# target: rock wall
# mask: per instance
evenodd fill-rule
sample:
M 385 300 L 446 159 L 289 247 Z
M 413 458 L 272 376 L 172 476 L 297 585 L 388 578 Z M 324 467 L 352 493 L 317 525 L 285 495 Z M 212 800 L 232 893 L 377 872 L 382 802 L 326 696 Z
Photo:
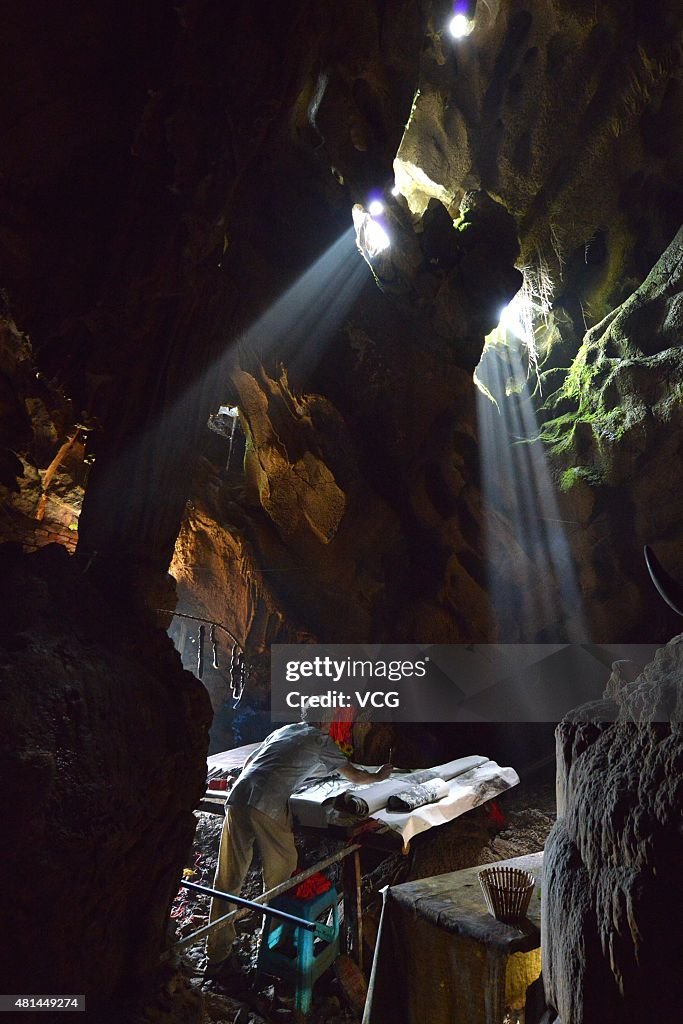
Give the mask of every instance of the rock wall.
M 677 908 L 683 905 L 683 881 L 681 875 L 680 805 L 683 794 L 683 729 L 681 725 L 681 694 L 683 690 L 683 644 L 680 637 L 660 650 L 652 663 L 613 700 L 583 707 L 569 715 L 557 729 L 558 820 L 547 841 L 544 874 L 542 938 L 546 995 L 563 1024 L 591 1024 L 598 1019 L 608 1024 L 633 1024 L 645 1020 L 676 1021 L 680 1016 L 683 987 L 679 966 L 683 955 L 683 938 L 676 924 Z
M 267 596 L 266 605 L 285 611 L 282 627 L 303 637 L 352 642 L 388 639 L 457 640 L 473 634 L 484 637 L 488 628 L 480 521 L 473 383 L 446 345 L 436 350 L 424 344 L 414 325 L 401 318 L 371 286 L 343 329 L 323 352 L 316 372 L 293 381 L 265 367 L 237 370 L 234 378 L 248 441 L 242 485 L 218 479 L 221 509 L 213 502 L 214 514 L 233 537 L 237 550 L 247 541 L 251 562 L 249 592 Z M 173 566 L 186 578 L 190 570 L 181 567 L 195 516 L 189 513 Z M 220 591 L 224 603 L 232 586 L 239 587 L 238 559 L 231 558 Z M 197 491 L 195 507 L 211 505 L 205 490 Z M 252 598 L 245 593 L 236 606 L 248 607 Z M 205 551 L 203 564 L 214 562 L 214 555 Z
M 118 1021 L 134 996 L 155 980 L 166 938 L 168 908 L 175 893 L 195 829 L 192 812 L 204 789 L 209 704 L 205 690 L 190 673 L 184 672 L 168 638 L 91 584 L 82 562 L 54 544 L 27 558 L 13 544 L 1 547 L 0 600 L 3 609 L 0 652 L 0 757 L 2 761 L 2 860 L 6 883 L 5 902 L 13 936 L 0 965 L 3 992 L 86 992 L 88 1010 L 102 1020 L 111 1012 Z
M 557 466 L 564 513 L 580 527 L 571 533 L 581 583 L 596 637 L 605 636 L 618 618 L 624 631 L 645 642 L 652 636 L 671 635 L 677 620 L 659 601 L 653 602 L 640 552 L 644 543 L 653 543 L 672 575 L 683 577 L 682 537 L 683 497 L 672 469 L 683 459 L 683 320 L 681 313 L 683 282 L 683 232 L 682 228 L 638 289 L 606 318 L 589 331 L 559 389 L 545 398 L 541 416 L 546 420 L 542 434 Z
M 452 40 L 445 29 L 450 16 L 449 3 L 432 4 L 429 35 L 422 53 L 419 90 L 395 162 L 397 180 L 415 212 L 423 210 L 430 197 L 438 197 L 456 214 L 464 190 L 481 187 L 504 204 L 517 222 L 522 250 L 522 264 L 534 273 L 545 272 L 552 299 L 582 322 L 581 302 L 588 317 L 599 319 L 624 298 L 665 248 L 683 219 L 683 196 L 677 171 L 683 158 L 680 131 L 668 129 L 668 116 L 679 103 L 682 13 L 670 3 L 603 3 L 598 5 L 557 0 L 529 0 L 525 3 L 490 2 L 477 5 L 473 32 L 462 40 Z M 597 240 L 604 251 L 596 264 Z
M 381 131 L 401 91 L 387 92 L 386 72 L 413 74 L 418 90 L 393 168 L 402 196 L 385 195 L 392 246 L 370 262 L 384 302 L 366 291 L 347 314 L 347 324 L 323 344 L 324 328 L 316 324 L 302 352 L 280 337 L 274 352 L 250 335 L 227 362 L 223 395 L 240 404 L 248 445 L 244 490 L 237 497 L 239 527 L 223 524 L 234 537 L 247 536 L 257 566 L 236 603 L 247 606 L 263 566 L 274 577 L 264 616 L 276 608 L 298 633 L 319 638 L 494 638 L 499 628 L 489 606 L 487 572 L 506 575 L 508 589 L 526 602 L 529 579 L 545 573 L 543 564 L 532 566 L 504 511 L 491 518 L 493 535 L 483 544 L 474 393 L 455 367 L 470 373 L 481 354 L 482 340 L 519 282 L 511 263 L 524 268 L 526 296 L 546 326 L 537 334 L 543 393 L 532 400 L 537 407 L 568 381 L 585 329 L 631 294 L 674 235 L 683 213 L 678 171 L 683 163 L 679 134 L 670 121 L 678 88 L 680 18 L 669 8 L 645 17 L 640 5 L 577 5 L 558 1 L 551 4 L 481 4 L 473 33 L 458 44 L 447 36 L 448 4 L 427 5 L 419 67 L 404 57 L 421 30 L 398 4 L 386 9 L 376 37 L 371 9 L 359 16 L 353 61 L 321 49 L 328 71 L 306 64 L 297 102 L 286 114 L 288 137 L 277 136 L 280 167 L 305 172 L 316 199 L 305 204 L 272 176 L 265 187 L 282 196 L 289 226 L 297 209 L 304 232 L 330 208 L 390 185 L 391 136 Z M 652 366 L 662 393 L 639 402 L 644 415 L 628 436 L 600 437 L 588 462 L 577 444 L 552 465 L 593 640 L 648 640 L 671 635 L 671 620 L 653 598 L 639 551 L 643 541 L 652 541 L 675 570 L 680 549 L 680 507 L 663 464 L 679 457 L 675 353 Z M 276 203 L 269 207 L 270 253 L 253 251 L 251 270 L 265 294 L 279 274 L 273 255 L 296 244 Z M 502 220 L 488 234 L 470 213 L 471 190 L 486 189 L 515 218 L 512 228 Z M 546 595 L 525 613 L 521 640 L 553 636 L 553 595 Z M 628 360 L 615 376 L 612 399 L 623 410 L 629 399 L 616 380 L 630 378 Z M 245 219 L 257 233 L 258 198 Z M 192 497 L 200 506 L 206 498 L 200 487 Z
M 88 431 L 84 424 L 76 424 L 72 404 L 60 389 L 40 375 L 29 337 L 20 332 L 12 320 L 0 317 L 0 542 L 15 541 L 30 551 L 50 543 L 59 543 L 73 553 L 77 542 L 77 528 L 87 474 L 86 454 Z
M 0 268 L 14 321 L 30 333 L 41 372 L 58 379 L 72 403 L 74 421 L 94 424 L 90 452 L 93 464 L 80 521 L 80 544 L 108 575 L 134 573 L 138 563 L 163 577 L 172 555 L 207 417 L 222 401 L 241 402 L 249 443 L 250 486 L 240 501 L 257 561 L 286 545 L 310 567 L 304 587 L 280 585 L 276 612 L 309 636 L 326 635 L 334 621 L 359 640 L 376 630 L 447 639 L 491 633 L 477 523 L 481 519 L 473 448 L 477 439 L 468 375 L 481 353 L 483 336 L 521 280 L 513 260 L 531 271 L 552 324 L 548 366 L 565 371 L 579 346 L 585 317 L 595 320 L 630 292 L 672 236 L 680 210 L 681 144 L 675 121 L 680 17 L 666 4 L 645 15 L 640 4 L 479 4 L 474 32 L 460 43 L 447 38 L 448 3 L 348 4 L 342 18 L 333 4 L 278 6 L 264 25 L 246 3 L 222 6 L 198 0 L 173 8 L 154 3 L 141 10 L 102 3 L 89 15 L 75 5 L 45 13 L 45 32 L 37 40 L 32 19 L 18 11 L 5 28 L 9 87 L 2 96 L 4 123 L 18 126 L 5 151 Z M 322 347 L 322 324 L 311 321 L 303 352 L 285 344 L 270 352 L 247 330 L 347 230 L 352 204 L 389 187 L 395 174 L 405 196 L 388 197 L 394 252 L 372 266 L 383 299 L 365 293 Z M 631 548 L 614 551 L 611 508 L 597 559 L 576 543 L 588 591 L 597 596 L 599 639 L 609 639 L 623 623 L 624 599 L 602 600 L 607 572 L 627 572 Z M 452 219 L 475 191 L 507 218 L 482 231 L 467 202 L 453 231 Z M 298 421 L 282 453 L 276 443 L 283 416 Z M 643 576 L 621 588 L 636 608 Z M 509 549 L 509 525 L 501 521 L 496 551 Z M 337 595 L 345 584 L 351 596 L 341 615 Z

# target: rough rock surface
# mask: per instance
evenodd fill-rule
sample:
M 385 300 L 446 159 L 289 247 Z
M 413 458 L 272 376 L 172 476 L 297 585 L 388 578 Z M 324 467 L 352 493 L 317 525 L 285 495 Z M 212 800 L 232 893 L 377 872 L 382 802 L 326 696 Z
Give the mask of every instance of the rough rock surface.
M 205 691 L 191 674 L 183 672 L 169 639 L 90 584 L 82 562 L 54 544 L 26 557 L 13 544 L 0 548 L 1 672 L 0 756 L 2 760 L 2 864 L 7 882 L 6 907 L 12 922 L 12 953 L 4 956 L 0 971 L 3 992 L 86 992 L 90 1012 L 123 1020 L 128 997 L 156 977 L 166 939 L 167 915 L 193 835 L 193 810 L 203 790 L 209 706 Z
M 259 387 L 264 392 L 279 391 L 289 405 L 288 433 L 270 421 L 267 405 L 251 399 L 255 377 L 250 374 L 243 401 L 244 373 L 237 375 L 247 437 L 244 487 L 237 528 L 265 574 L 255 587 L 274 596 L 289 630 L 312 638 L 351 642 L 388 639 L 455 640 L 487 633 L 487 616 L 478 507 L 476 440 L 473 433 L 474 393 L 471 378 L 447 353 L 418 348 L 398 316 L 377 307 L 386 301 L 374 291 L 365 296 L 378 329 L 370 334 L 360 329 L 355 315 L 334 346 L 326 351 L 316 379 L 303 391 L 260 370 Z M 325 467 L 326 488 L 318 488 L 314 504 L 300 505 L 305 478 L 291 468 L 307 459 Z M 264 478 L 263 465 L 282 464 L 272 481 Z M 316 411 L 314 436 L 302 412 L 308 407 Z M 360 373 L 372 386 L 359 388 Z M 236 568 L 226 574 L 239 585 Z M 196 504 L 206 506 L 206 497 L 200 492 Z M 231 485 L 221 484 L 226 499 Z M 182 533 L 187 543 L 189 522 Z
M 491 235 L 477 230 L 476 196 L 495 207 L 483 188 L 514 215 L 530 298 L 542 307 L 549 324 L 543 355 L 557 382 L 544 396 L 564 381 L 586 327 L 629 295 L 671 239 L 683 206 L 674 170 L 683 160 L 678 132 L 662 133 L 678 93 L 677 14 L 665 10 L 656 25 L 635 5 L 597 10 L 558 1 L 552 4 L 480 5 L 474 32 L 461 44 L 446 40 L 447 5 L 432 4 L 417 80 L 419 89 L 394 168 L 404 198 L 385 196 L 392 246 L 370 263 L 386 301 L 363 294 L 323 352 L 323 327 L 316 325 L 304 357 L 285 337 L 270 354 L 262 345 L 260 362 L 241 345 L 228 371 L 223 394 L 240 405 L 248 438 L 244 492 L 235 498 L 240 525 L 218 520 L 239 548 L 247 537 L 256 567 L 241 596 L 235 595 L 235 571 L 225 593 L 247 608 L 265 567 L 273 583 L 257 619 L 292 624 L 296 633 L 316 639 L 457 639 L 498 635 L 488 596 L 487 563 L 525 607 L 509 609 L 506 639 L 546 638 L 555 629 L 553 594 L 531 600 L 527 580 L 547 576 L 543 563 L 532 566 L 504 514 L 493 516 L 486 545 L 482 538 L 476 415 L 468 384 L 452 364 L 471 370 L 500 308 L 515 252 L 504 217 Z M 677 356 L 668 352 L 635 363 L 622 345 L 610 391 L 622 417 L 632 392 L 648 377 L 633 408 L 632 429 L 596 449 L 597 478 L 584 458 L 585 424 L 576 426 L 576 443 L 560 467 L 563 487 L 572 491 L 558 514 L 568 532 L 593 638 L 626 640 L 670 636 L 671 620 L 655 601 L 639 554 L 642 540 L 654 541 L 674 573 L 680 557 L 680 511 L 676 488 L 665 468 L 678 454 Z M 321 92 L 312 150 L 353 190 L 373 164 L 364 140 L 374 119 L 335 123 L 350 70 L 338 65 Z M 388 54 L 366 51 L 362 75 L 373 92 Z M 293 112 L 302 153 L 312 143 L 298 104 Z M 675 321 L 676 302 L 652 326 L 652 338 Z M 403 25 L 396 9 L 386 16 L 385 27 Z M 306 507 L 313 478 L 318 486 L 314 509 Z M 193 503 L 207 504 L 200 482 Z M 622 54 L 616 76 L 613 55 Z
M 450 341 L 457 360 L 465 368 L 474 371 L 482 354 L 484 337 L 498 325 L 500 313 L 523 284 L 523 274 L 513 266 L 520 252 L 515 222 L 503 205 L 496 202 L 483 190 L 471 190 L 462 195 L 456 221 L 439 200 L 432 197 L 420 218 L 413 217 L 403 199 L 386 198 L 384 221 L 391 238 L 391 245 L 368 260 L 378 285 L 408 316 L 418 310 L 428 328 L 421 331 L 427 339 L 431 329 L 439 337 Z M 357 231 L 359 246 L 364 253 L 364 236 Z
M 683 578 L 683 550 L 680 531 L 683 518 L 683 495 L 671 467 L 679 464 L 683 455 L 683 322 L 683 227 L 638 289 L 626 301 L 589 332 L 561 387 L 544 402 L 546 421 L 543 431 L 561 475 L 562 505 L 568 519 L 575 520 L 580 527 L 571 534 L 583 592 L 589 605 L 596 636 L 605 633 L 616 614 L 620 616 L 623 630 L 639 630 L 642 640 L 658 620 L 671 621 L 669 636 L 676 616 L 664 616 L 664 606 L 651 600 L 652 592 L 644 584 L 644 566 L 640 553 L 643 543 L 655 542 L 658 554 L 672 574 Z M 608 523 L 618 526 L 608 538 Z
M 77 528 L 88 468 L 85 463 L 88 432 L 83 424 L 75 424 L 73 406 L 60 389 L 45 379 L 38 370 L 30 341 L 10 318 L 0 317 L 0 542 L 17 541 L 28 551 L 55 541 L 73 552 L 77 541 Z
M 563 1024 L 633 1024 L 645 1020 L 677 1021 L 683 999 L 683 981 L 679 969 L 683 953 L 683 937 L 677 923 L 678 908 L 683 904 L 683 882 L 680 870 L 681 851 L 680 808 L 683 795 L 683 732 L 680 697 L 683 686 L 683 645 L 679 639 L 661 650 L 637 680 L 620 691 L 618 710 L 610 701 L 576 710 L 558 726 L 558 820 L 546 844 L 543 910 L 544 979 L 549 1003 L 556 1009 Z M 663 693 L 671 721 L 654 723 L 651 719 L 662 712 Z
M 396 179 L 415 212 L 422 212 L 431 196 L 448 205 L 455 217 L 463 192 L 481 187 L 503 203 L 518 224 L 524 266 L 548 271 L 555 298 L 580 317 L 579 302 L 592 306 L 589 315 L 600 318 L 629 293 L 629 282 L 648 270 L 683 220 L 683 194 L 672 168 L 683 159 L 681 131 L 660 131 L 669 114 L 680 101 L 680 34 L 683 26 L 681 10 L 667 2 L 593 5 L 562 0 L 530 0 L 523 5 L 492 2 L 477 5 L 474 29 L 465 39 L 452 40 L 446 31 L 450 4 L 436 2 L 431 9 L 430 33 L 422 54 L 419 89 L 395 162 Z M 599 234 L 606 250 L 599 266 L 591 266 Z

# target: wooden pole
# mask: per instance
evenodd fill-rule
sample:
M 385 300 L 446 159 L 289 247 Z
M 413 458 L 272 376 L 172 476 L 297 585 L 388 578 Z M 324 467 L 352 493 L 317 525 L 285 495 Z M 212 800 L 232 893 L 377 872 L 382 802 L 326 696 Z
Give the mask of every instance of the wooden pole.
M 344 927 L 346 951 L 355 961 L 361 970 L 363 969 L 363 938 L 361 888 L 360 847 L 355 846 L 353 857 L 346 858 L 342 866 L 342 877 L 344 904 Z

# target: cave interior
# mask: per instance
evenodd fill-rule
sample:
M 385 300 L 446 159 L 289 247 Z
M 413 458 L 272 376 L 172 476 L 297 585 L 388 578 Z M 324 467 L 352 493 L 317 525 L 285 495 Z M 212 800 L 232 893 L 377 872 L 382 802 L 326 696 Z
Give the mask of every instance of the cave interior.
M 262 739 L 270 729 L 270 655 L 272 644 L 513 644 L 648 645 L 660 652 L 639 678 L 649 697 L 595 693 L 592 713 L 544 722 L 396 725 L 390 744 L 405 764 L 437 763 L 478 749 L 524 773 L 557 772 L 558 814 L 545 855 L 554 885 L 544 890 L 545 1020 L 571 1024 L 680 1020 L 682 938 L 663 942 L 658 921 L 683 899 L 680 867 L 683 748 L 678 580 L 683 580 L 683 8 L 670 0 L 468 0 L 288 0 L 284 3 L 41 1 L 15 7 L 3 18 L 0 183 L 0 493 L 2 856 L 12 907 L 0 969 L 3 992 L 86 992 L 94 1020 L 218 1021 L 158 964 L 168 942 L 168 913 L 192 846 L 208 755 Z M 386 732 L 372 726 L 355 735 L 354 758 L 368 765 L 385 758 Z M 644 544 L 673 594 L 660 600 L 643 557 Z M 169 1006 L 141 1017 L 163 983 Z

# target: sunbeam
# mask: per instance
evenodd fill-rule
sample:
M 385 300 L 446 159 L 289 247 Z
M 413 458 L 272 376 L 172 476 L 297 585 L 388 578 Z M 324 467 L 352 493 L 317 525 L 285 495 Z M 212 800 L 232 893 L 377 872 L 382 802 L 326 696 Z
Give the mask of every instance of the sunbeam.
M 188 471 L 197 440 L 209 417 L 225 401 L 236 350 L 248 358 L 284 365 L 304 381 L 313 372 L 368 279 L 367 268 L 356 247 L 354 227 L 349 227 L 253 324 L 232 337 L 226 332 L 225 345 L 210 367 L 188 384 L 180 395 L 164 402 L 163 395 L 168 383 L 160 372 L 155 395 L 150 397 L 148 422 L 145 427 L 129 438 L 124 450 L 93 476 L 83 507 L 96 502 L 101 512 L 97 540 L 89 536 L 88 516 L 82 516 L 81 549 L 92 554 L 117 545 L 128 520 L 138 519 L 133 533 L 143 535 L 156 528 L 159 506 L 171 500 L 167 478 L 168 464 L 157 455 L 172 446 L 178 473 Z M 121 500 L 123 480 L 128 494 L 146 494 L 148 499 L 139 509 Z
M 538 437 L 538 426 L 528 392 L 518 341 L 506 331 L 506 344 L 486 347 L 476 374 L 496 403 L 480 391 L 476 393 L 489 591 L 498 626 L 498 639 L 503 642 L 534 640 L 580 642 L 589 639 L 579 589 L 563 519 L 560 513 L 546 456 Z
M 367 270 L 359 256 L 355 241 L 355 230 L 351 227 L 252 325 L 235 340 L 241 348 L 250 347 L 264 354 L 286 355 L 290 365 L 313 368 L 322 356 L 325 346 L 339 327 L 367 280 Z

